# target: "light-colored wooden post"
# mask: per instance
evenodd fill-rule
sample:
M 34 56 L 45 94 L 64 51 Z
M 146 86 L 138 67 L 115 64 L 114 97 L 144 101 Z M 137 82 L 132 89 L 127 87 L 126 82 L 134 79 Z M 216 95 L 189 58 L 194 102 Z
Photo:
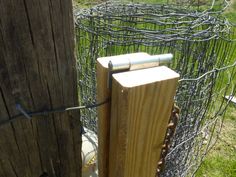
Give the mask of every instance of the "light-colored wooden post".
M 160 158 L 161 149 L 164 139 L 173 103 L 179 76 L 177 73 L 166 67 L 162 66 L 163 67 L 157 67 L 146 69 L 113 74 L 112 85 L 112 95 L 110 129 L 109 169 L 109 177 L 155 177 L 158 161 Z
M 108 173 L 109 147 L 109 131 L 110 131 L 109 127 L 110 121 L 109 122 L 110 110 L 110 103 L 109 103 L 99 106 L 98 109 L 98 171 L 99 177 L 108 177 Z M 97 102 L 102 102 L 107 99 L 110 98 L 110 91 L 108 87 L 107 88 L 108 70 L 108 62 L 110 61 L 103 58 L 99 59 L 98 58 L 97 69 Z
M 110 125 L 110 102 L 99 107 L 98 108 L 98 165 L 99 177 L 108 177 L 109 153 L 109 147 Z M 97 102 L 102 102 L 110 98 L 111 96 L 111 89 L 108 88 L 108 65 L 109 61 L 120 60 L 124 59 L 125 58 L 141 58 L 149 56 L 148 54 L 144 53 L 135 53 L 133 54 L 129 54 L 116 56 L 108 57 L 98 58 L 97 63 Z

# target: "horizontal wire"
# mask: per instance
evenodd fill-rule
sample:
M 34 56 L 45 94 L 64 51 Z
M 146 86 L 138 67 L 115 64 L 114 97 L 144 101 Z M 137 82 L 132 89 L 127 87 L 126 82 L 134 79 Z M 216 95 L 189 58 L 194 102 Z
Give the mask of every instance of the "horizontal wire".
M 81 106 L 70 107 L 54 109 L 50 110 L 39 111 L 31 112 L 26 112 L 13 116 L 9 118 L 5 118 L 5 120 L 0 122 L 0 127 L 5 126 L 3 125 L 9 124 L 19 119 L 24 118 L 28 118 L 29 120 L 29 116 L 31 118 L 34 116 L 39 116 L 46 115 L 54 113 L 58 113 L 70 111 L 86 109 L 91 109 L 99 107 L 110 102 L 110 98 L 107 98 L 107 99 L 103 101 L 98 103 L 85 105 Z M 7 119 L 9 120 L 6 120 Z
M 188 81 L 197 81 L 203 78 L 207 75 L 217 72 L 224 71 L 225 70 L 236 66 L 236 59 L 235 62 L 231 65 L 226 66 L 221 68 L 216 68 L 212 70 L 205 73 L 199 77 L 197 78 L 193 78 L 191 79 L 192 78 L 188 79 L 180 79 L 179 82 Z

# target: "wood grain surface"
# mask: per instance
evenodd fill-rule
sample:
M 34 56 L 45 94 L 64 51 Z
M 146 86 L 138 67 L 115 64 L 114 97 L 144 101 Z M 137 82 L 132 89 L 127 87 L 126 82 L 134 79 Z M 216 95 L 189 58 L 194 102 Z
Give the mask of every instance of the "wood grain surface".
M 57 1 L 59 0 L 0 0 L 0 121 L 7 120 L 11 117 L 20 113 L 16 109 L 16 103 L 20 104 L 27 111 L 37 111 L 78 105 L 76 67 L 76 63 L 74 55 L 74 31 L 72 7 L 72 2 L 65 0 Z M 38 177 L 44 173 L 51 177 L 81 177 L 81 141 L 79 112 L 77 111 L 66 113 L 59 113 L 35 117 L 29 120 L 23 118 L 13 123 L 0 127 L 0 176 L 5 177 Z
M 115 74 L 113 74 L 112 89 L 111 117 L 110 128 L 109 177 L 155 177 L 157 165 L 160 157 L 161 148 L 165 135 L 173 103 L 179 75 L 165 66 L 147 69 L 127 72 Z
M 110 121 L 110 103 L 108 103 L 99 107 L 98 108 L 98 165 L 99 177 L 108 177 L 109 173 L 108 171 L 109 169 L 109 153 Z M 109 88 L 108 79 L 108 75 L 109 71 L 108 66 L 109 61 L 121 60 L 129 58 L 135 58 L 140 59 L 149 55 L 145 53 L 131 53 L 133 54 L 129 54 L 114 56 L 98 58 L 97 61 L 97 100 L 98 102 L 102 102 L 107 99 L 112 97 L 111 96 L 111 88 Z

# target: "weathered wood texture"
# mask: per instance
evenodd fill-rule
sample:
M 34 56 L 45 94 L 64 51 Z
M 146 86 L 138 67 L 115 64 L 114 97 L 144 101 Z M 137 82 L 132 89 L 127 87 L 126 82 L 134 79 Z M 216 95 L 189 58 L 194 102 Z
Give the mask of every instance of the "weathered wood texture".
M 76 73 L 74 51 L 74 34 L 73 25 L 72 2 L 67 0 L 0 0 L 0 122 L 20 113 L 16 109 L 16 103 L 20 104 L 28 111 L 36 111 L 78 105 Z M 47 173 L 50 177 L 80 177 L 81 167 L 81 140 L 80 131 L 79 110 L 74 112 L 60 113 L 35 117 L 31 120 L 21 119 L 11 124 L 0 127 L 0 176 L 9 177 L 39 177 L 43 172 Z
M 99 107 L 98 108 L 98 161 L 99 177 L 108 177 L 109 154 L 109 148 L 110 126 L 110 102 Z M 97 98 L 98 102 L 102 102 L 111 97 L 111 89 L 108 88 L 108 71 L 109 73 L 108 65 L 109 61 L 120 60 L 122 60 L 128 58 L 132 58 L 141 59 L 141 58 L 149 56 L 148 54 L 144 53 L 135 53 L 131 54 L 128 54 L 115 56 L 98 58 L 97 63 Z
M 112 89 L 111 117 L 110 130 L 109 177 L 155 177 L 157 165 L 160 155 L 172 107 L 178 79 L 179 75 L 166 67 L 156 67 L 154 68 L 113 74 Z

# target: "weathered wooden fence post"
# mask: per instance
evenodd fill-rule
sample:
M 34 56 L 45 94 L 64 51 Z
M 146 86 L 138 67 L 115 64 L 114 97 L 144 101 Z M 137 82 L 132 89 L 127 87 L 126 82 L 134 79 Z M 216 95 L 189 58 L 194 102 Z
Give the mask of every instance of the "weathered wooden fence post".
M 100 99 L 104 99 L 107 97 L 111 96 L 111 104 L 104 105 L 103 110 L 99 107 L 100 111 L 104 111 L 103 114 L 99 113 L 99 124 L 100 126 L 98 131 L 102 130 L 104 134 L 99 136 L 99 140 L 102 139 L 99 153 L 100 159 L 103 159 L 102 164 L 99 168 L 102 172 L 103 177 L 134 177 L 138 176 L 143 177 L 154 177 L 156 173 L 157 165 L 160 156 L 161 150 L 170 116 L 179 75 L 173 71 L 166 67 L 155 67 L 147 69 L 143 69 L 118 73 L 112 75 L 112 82 L 111 91 L 106 90 L 102 97 L 97 97 Z M 127 56 L 123 55 L 115 58 L 102 58 L 98 60 L 98 72 L 103 67 L 104 75 L 98 75 L 98 77 L 105 77 L 102 83 L 98 78 L 98 94 L 102 93 L 102 89 L 107 88 L 108 70 L 106 66 L 109 61 L 116 61 L 132 57 L 132 55 Z M 141 60 L 147 56 L 138 57 L 139 53 L 136 57 L 141 58 Z M 144 66 L 143 63 L 141 67 L 146 67 L 149 65 Z M 139 66 L 137 64 L 135 68 L 136 70 Z M 127 70 L 132 69 L 132 66 Z M 156 65 L 152 63 L 151 66 Z M 104 160 L 104 153 L 106 158 Z
M 20 112 L 16 108 L 16 104 L 20 104 L 26 111 L 40 111 L 71 106 L 78 105 L 77 88 L 76 67 L 74 53 L 74 36 L 72 6 L 72 1 L 30 0 L 0 0 L 0 125 L 3 121 L 7 121 Z M 31 121 L 23 117 L 11 123 L 0 126 L 0 177 L 39 177 L 40 175 L 54 177 L 81 177 L 81 139 L 79 115 L 78 111 L 58 113 L 42 116 L 32 117 Z

